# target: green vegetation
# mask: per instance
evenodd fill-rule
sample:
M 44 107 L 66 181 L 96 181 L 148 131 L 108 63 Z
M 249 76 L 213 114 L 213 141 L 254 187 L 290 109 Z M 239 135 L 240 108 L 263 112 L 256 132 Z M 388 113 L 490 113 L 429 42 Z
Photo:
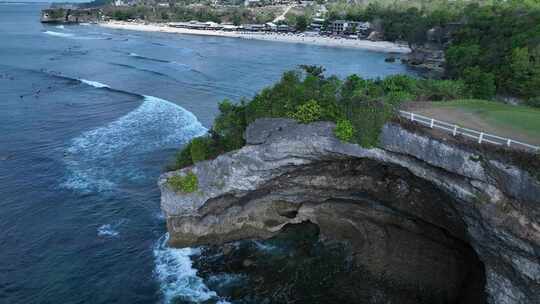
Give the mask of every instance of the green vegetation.
M 531 98 L 530 99 L 526 101 L 526 105 L 530 106 L 531 107 L 540 108 L 540 95 L 539 97 L 535 97 Z
M 180 176 L 176 175 L 169 178 L 167 182 L 172 189 L 177 192 L 188 193 L 192 193 L 198 190 L 198 178 L 194 173 L 190 171 L 184 176 Z
M 297 108 L 296 112 L 290 114 L 289 116 L 294 119 L 300 122 L 305 124 L 320 120 L 323 115 L 323 108 L 315 100 L 311 100 L 306 103 L 301 105 Z
M 377 145 L 382 126 L 393 117 L 396 108 L 402 101 L 445 100 L 469 97 L 468 92 L 461 81 L 416 79 L 405 75 L 390 76 L 384 79 L 364 79 L 356 75 L 352 75 L 343 80 L 335 76 L 325 77 L 323 68 L 315 66 L 300 66 L 301 69 L 284 73 L 280 81 L 273 86 L 264 89 L 251 100 L 234 104 L 225 99 L 219 106 L 220 112 L 207 136 L 194 139 L 178 153 L 176 164 L 172 169 L 185 167 L 204 159 L 212 159 L 223 153 L 238 149 L 245 145 L 244 134 L 247 125 L 259 118 L 268 117 L 282 117 L 295 119 L 301 123 L 308 123 L 316 121 L 329 121 L 337 123 L 335 133 L 339 139 L 367 147 L 373 147 Z
M 61 9 L 52 9 L 48 11 L 50 19 L 60 19 L 65 17 L 66 16 L 66 12 L 65 10 L 60 8 Z
M 486 121 L 495 125 L 522 132 L 529 135 L 538 137 L 540 133 L 540 109 L 537 109 L 525 106 L 516 106 L 500 103 L 481 100 L 458 100 L 456 101 L 440 103 L 435 103 L 436 106 L 441 107 L 445 107 L 458 108 L 474 114 L 482 118 Z
M 463 79 L 476 98 L 489 99 L 497 93 L 530 99 L 540 96 L 540 12 L 540 0 L 518 0 L 498 1 L 494 0 L 474 1 L 453 1 L 447 0 L 425 1 L 421 0 L 405 1 L 371 1 L 367 0 L 356 4 L 340 1 L 329 5 L 329 10 L 327 24 L 336 19 L 343 19 L 372 22 L 376 30 L 384 34 L 384 39 L 392 41 L 407 41 L 411 47 L 423 46 L 427 41 L 436 42 L 445 47 L 447 77 L 454 79 Z M 430 35 L 426 34 L 429 29 L 439 29 Z
M 261 24 L 272 21 L 276 16 L 276 8 L 271 7 L 267 8 L 252 8 L 232 7 L 214 8 L 210 6 L 190 5 L 185 6 L 181 5 L 174 5 L 170 8 L 164 7 L 156 7 L 140 5 L 131 7 L 107 7 L 104 12 L 113 19 L 118 20 L 139 19 L 154 22 L 172 22 L 197 20 L 203 22 L 210 21 L 219 23 L 230 22 L 236 25 L 247 23 L 259 23 Z
M 336 137 L 343 141 L 349 142 L 352 141 L 355 135 L 355 131 L 353 126 L 351 122 L 347 120 L 340 120 L 336 123 L 336 127 L 334 131 Z
M 406 41 L 412 48 L 424 46 L 427 42 L 436 43 L 445 49 L 447 79 L 461 79 L 475 98 L 491 99 L 496 93 L 519 97 L 528 100 L 540 97 L 540 14 L 540 0 L 480 0 L 476 1 L 458 0 L 412 0 L 406 1 L 384 0 L 366 0 L 353 2 L 341 0 L 327 3 L 326 28 L 333 20 L 340 19 L 363 21 L 370 21 L 375 31 L 382 33 L 385 40 L 396 41 Z M 222 22 L 231 22 L 237 25 L 247 23 L 263 23 L 271 21 L 281 13 L 281 9 L 272 6 L 252 8 L 237 6 L 224 6 L 214 7 L 208 2 L 197 0 L 188 0 L 179 2 L 170 2 L 171 7 L 167 8 L 141 5 L 132 7 L 106 7 L 105 14 L 119 20 L 138 19 L 153 21 L 187 21 L 192 20 Z M 303 8 L 295 7 L 288 12 L 284 22 L 303 32 L 309 25 L 314 14 L 314 6 L 309 5 Z M 398 100 L 407 96 L 395 96 Z

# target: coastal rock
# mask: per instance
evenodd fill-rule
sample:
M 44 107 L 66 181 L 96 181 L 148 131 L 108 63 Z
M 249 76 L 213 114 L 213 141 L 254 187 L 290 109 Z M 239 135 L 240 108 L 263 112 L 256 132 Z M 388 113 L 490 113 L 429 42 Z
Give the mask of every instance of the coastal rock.
M 368 35 L 367 40 L 374 41 L 382 41 L 384 36 L 383 35 L 382 33 L 377 31 L 373 31 Z
M 334 123 L 320 122 L 304 125 L 285 119 L 259 119 L 249 126 L 245 135 L 247 145 L 241 149 L 178 171 L 165 173 L 160 177 L 159 184 L 162 194 L 161 205 L 166 215 L 171 245 L 179 247 L 222 243 L 247 239 L 266 239 L 276 236 L 284 227 L 308 222 L 319 226 L 321 242 L 340 242 L 348 244 L 353 265 L 388 288 L 430 303 L 540 303 L 540 207 L 540 183 L 525 171 L 510 164 L 484 158 L 476 153 L 405 129 L 396 124 L 387 124 L 382 131 L 380 148 L 368 149 L 338 140 L 333 134 Z M 190 171 L 198 176 L 199 190 L 193 193 L 175 193 L 167 184 L 167 178 Z

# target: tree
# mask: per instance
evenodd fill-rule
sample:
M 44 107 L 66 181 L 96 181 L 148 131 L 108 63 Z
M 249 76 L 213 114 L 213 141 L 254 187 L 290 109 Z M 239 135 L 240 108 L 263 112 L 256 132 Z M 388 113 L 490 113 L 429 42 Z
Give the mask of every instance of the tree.
M 296 18 L 295 27 L 297 31 L 301 31 L 302 32 L 306 30 L 308 25 L 308 18 L 304 15 L 297 15 Z
M 458 78 L 462 76 L 463 72 L 466 68 L 471 67 L 477 65 L 480 54 L 480 46 L 476 44 L 470 44 L 468 45 L 460 45 L 452 46 L 446 50 L 445 56 L 446 58 L 447 71 L 450 76 Z
M 465 69 L 463 74 L 463 78 L 469 90 L 473 97 L 477 98 L 486 99 L 491 99 L 495 95 L 496 91 L 495 76 L 491 73 L 482 71 L 480 67 L 476 66 L 477 67 L 473 67 Z
M 515 93 L 521 96 L 540 96 L 540 47 L 536 47 L 536 52 L 531 53 L 528 48 L 515 48 L 512 52 L 511 66 L 512 76 L 512 82 L 511 87 L 515 89 Z

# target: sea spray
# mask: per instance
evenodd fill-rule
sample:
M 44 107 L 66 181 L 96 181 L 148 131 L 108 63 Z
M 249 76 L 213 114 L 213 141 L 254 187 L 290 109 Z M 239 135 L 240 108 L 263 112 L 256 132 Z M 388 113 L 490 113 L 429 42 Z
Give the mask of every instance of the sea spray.
M 210 303 L 223 304 L 228 303 L 218 297 L 217 293 L 211 290 L 206 286 L 201 278 L 197 276 L 197 270 L 192 267 L 191 256 L 198 255 L 200 251 L 194 248 L 171 248 L 167 246 L 169 235 L 165 233 L 157 242 L 154 248 L 155 268 L 155 274 L 160 284 L 160 288 L 164 298 L 165 303 L 173 303 L 175 299 L 198 303 Z

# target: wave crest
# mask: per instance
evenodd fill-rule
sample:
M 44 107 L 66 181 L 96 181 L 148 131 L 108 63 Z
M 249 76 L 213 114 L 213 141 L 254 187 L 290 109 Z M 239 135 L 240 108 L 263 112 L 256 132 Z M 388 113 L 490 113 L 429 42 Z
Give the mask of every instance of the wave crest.
M 109 88 L 111 87 L 107 85 L 96 81 L 87 80 L 83 79 L 80 79 L 81 82 L 90 86 L 92 86 L 96 88 Z
M 54 31 L 50 31 L 48 30 L 43 33 L 52 36 L 68 38 L 74 37 L 74 35 L 69 33 L 63 33 Z
M 199 250 L 192 248 L 182 248 L 178 249 L 168 247 L 167 244 L 169 236 L 166 234 L 159 239 L 154 248 L 155 266 L 155 274 L 160 284 L 161 291 L 162 291 L 165 303 L 173 303 L 178 299 L 194 303 L 210 303 L 225 304 L 229 302 L 219 299 L 217 293 L 211 290 L 206 286 L 201 278 L 197 276 L 197 270 L 192 267 L 191 256 L 199 254 Z
M 67 169 L 67 177 L 61 186 L 85 192 L 94 191 L 111 191 L 121 182 L 127 181 L 131 182 L 144 179 L 146 174 L 139 161 L 149 153 L 156 150 L 177 147 L 194 137 L 204 135 L 207 131 L 192 113 L 169 101 L 152 96 L 141 96 L 143 101 L 139 106 L 127 114 L 101 127 L 87 131 L 72 139 L 66 153 L 65 161 Z M 98 88 L 110 88 L 105 84 L 93 81 L 80 81 Z

